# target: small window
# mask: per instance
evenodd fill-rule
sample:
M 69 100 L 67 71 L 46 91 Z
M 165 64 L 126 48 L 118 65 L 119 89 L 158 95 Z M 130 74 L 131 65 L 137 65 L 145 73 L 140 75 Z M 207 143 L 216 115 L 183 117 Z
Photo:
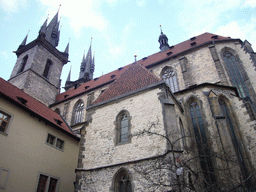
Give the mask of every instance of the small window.
M 28 59 L 28 55 L 26 55 L 22 60 L 20 67 L 17 73 L 17 74 L 23 71 L 24 71 L 24 69 L 26 65 Z
M 63 149 L 64 143 L 65 142 L 60 139 L 57 139 L 56 147 L 60 149 Z
M 57 191 L 58 179 L 53 177 L 47 176 L 49 175 L 40 174 L 37 188 L 37 192 L 44 192 L 46 191 L 51 192 L 55 192 Z
M 56 142 L 55 141 L 56 137 L 50 134 L 49 133 L 47 139 L 47 143 L 48 143 L 52 145 Z
M 9 123 L 11 119 L 11 116 L 6 113 L 4 113 L 4 112 L 0 110 L 0 132 L 2 132 L 6 133 L 8 126 Z
M 60 114 L 60 110 L 61 109 L 57 108 L 53 111 L 56 112 L 58 114 Z
M 116 144 L 122 144 L 129 143 L 130 141 L 130 136 L 129 138 L 130 132 L 130 126 L 131 128 L 130 121 L 130 117 L 128 111 L 122 111 L 117 115 L 116 124 L 117 128 L 116 129 Z
M 52 61 L 48 59 L 44 70 L 43 75 L 45 78 L 48 78 L 49 73 L 51 65 L 52 65 Z
M 58 149 L 63 150 L 64 146 L 64 141 L 52 135 L 53 134 L 48 134 L 46 143 L 52 146 L 53 147 L 54 147 Z

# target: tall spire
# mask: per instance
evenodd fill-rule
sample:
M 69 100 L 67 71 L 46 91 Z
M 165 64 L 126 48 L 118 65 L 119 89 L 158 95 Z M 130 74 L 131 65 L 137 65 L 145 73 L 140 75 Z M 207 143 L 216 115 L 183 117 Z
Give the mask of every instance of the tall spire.
M 60 33 L 59 29 L 60 21 L 58 21 L 58 20 L 59 8 L 57 12 L 55 15 L 48 25 L 47 27 L 47 25 L 48 17 L 42 26 L 39 32 L 39 35 L 43 35 L 47 41 L 51 43 L 54 47 L 56 47 L 58 46 Z
M 19 46 L 18 49 L 19 49 L 25 46 L 27 41 L 28 33 L 29 35 L 30 29 L 22 42 Z
M 69 47 L 70 39 L 69 37 L 69 41 L 65 49 L 64 53 L 70 54 L 69 53 Z
M 91 80 L 93 78 L 94 66 L 94 58 L 92 58 L 91 47 L 92 43 L 92 39 L 91 42 L 91 43 L 88 51 L 86 56 L 85 58 L 85 53 L 84 53 L 82 61 L 80 68 L 79 79 L 84 78 L 88 80 Z
M 95 51 L 94 53 L 91 65 L 90 66 L 90 79 L 93 79 L 93 75 L 95 68 Z
M 67 78 L 66 83 L 69 82 L 70 82 L 71 76 L 71 70 L 72 66 L 70 66 L 70 70 Z
M 159 44 L 160 42 L 160 47 L 159 47 L 161 51 L 162 52 L 167 51 L 165 50 L 169 49 L 168 39 L 166 35 L 164 33 L 163 35 L 162 29 L 160 24 L 160 26 L 161 33 L 158 40 Z
M 44 35 L 45 36 L 46 33 L 46 29 L 47 29 L 47 21 L 48 21 L 48 16 L 43 24 L 41 27 L 39 31 L 39 33 L 40 35 Z M 48 15 L 49 16 L 49 15 Z

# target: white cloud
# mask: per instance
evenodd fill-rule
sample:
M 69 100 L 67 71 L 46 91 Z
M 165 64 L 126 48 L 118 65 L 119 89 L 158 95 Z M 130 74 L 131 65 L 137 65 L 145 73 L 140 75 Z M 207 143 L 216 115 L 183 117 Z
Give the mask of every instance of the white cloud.
M 144 6 L 146 4 L 146 0 L 136 0 L 137 5 L 140 7 Z
M 4 10 L 7 12 L 17 12 L 20 6 L 25 7 L 27 2 L 27 0 L 0 0 L 0 5 L 3 9 Z
M 254 0 L 245 0 L 244 5 L 247 7 L 252 7 L 252 8 L 256 7 L 256 1 Z
M 0 54 L 1 55 L 5 58 L 9 57 L 8 56 L 7 52 L 5 51 L 1 51 Z
M 63 0 L 60 2 L 58 2 L 50 0 L 40 0 L 42 4 L 48 7 L 49 7 L 48 13 L 51 12 L 52 17 L 56 12 L 57 7 L 61 2 L 60 14 L 63 18 L 65 17 L 68 21 L 72 29 L 75 31 L 76 35 L 80 34 L 82 28 L 86 28 L 90 27 L 99 30 L 103 31 L 107 29 L 108 25 L 108 21 L 107 20 L 102 14 L 100 10 L 103 2 L 107 2 L 110 6 L 117 2 L 117 0 L 79 0 L 72 1 L 68 0 Z M 53 8 L 55 8 L 55 11 L 53 11 Z
M 238 22 L 239 21 L 233 21 L 225 25 L 221 26 L 216 29 L 216 34 L 219 34 L 223 36 L 229 36 L 232 38 L 240 38 L 242 41 L 246 39 L 254 46 L 254 50 L 256 50 L 256 38 L 255 34 L 256 28 L 256 18 L 254 17 L 252 17 L 249 22 L 242 21 Z
M 184 3 L 183 8 L 179 13 L 179 21 L 184 29 L 192 36 L 200 34 L 204 32 L 211 32 L 215 31 L 217 26 L 221 25 L 225 21 L 229 20 L 230 23 L 233 19 L 231 15 L 236 13 L 237 10 L 244 8 L 256 6 L 256 1 L 248 0 L 247 1 L 243 0 L 206 0 L 208 1 L 202 0 L 189 0 Z

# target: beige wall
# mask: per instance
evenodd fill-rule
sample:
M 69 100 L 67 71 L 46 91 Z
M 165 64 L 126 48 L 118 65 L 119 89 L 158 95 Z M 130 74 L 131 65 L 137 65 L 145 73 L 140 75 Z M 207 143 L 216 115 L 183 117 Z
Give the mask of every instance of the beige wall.
M 152 122 L 159 124 L 152 130 L 165 135 L 164 129 L 162 111 L 162 106 L 158 98 L 157 93 L 161 92 L 157 88 L 149 91 L 117 101 L 109 105 L 102 107 L 96 109 L 92 116 L 92 121 L 86 129 L 85 141 L 85 150 L 83 154 L 85 157 L 83 161 L 85 169 L 131 161 L 154 156 L 165 153 L 166 147 L 166 140 L 158 137 L 160 136 L 151 136 L 145 135 L 141 137 L 133 137 L 130 143 L 119 145 L 115 145 L 115 125 L 114 123 L 118 114 L 122 110 L 126 110 L 130 113 L 131 119 L 131 134 L 134 134 L 145 129 L 149 128 Z
M 75 179 L 75 170 L 77 163 L 79 144 L 77 141 L 51 127 L 44 122 L 24 111 L 10 103 L 0 98 L 0 109 L 12 115 L 12 120 L 9 126 L 9 131 L 7 136 L 0 133 L 0 167 L 9 170 L 9 178 L 5 189 L 0 189 L 0 191 L 17 192 L 25 192 L 36 191 L 39 173 L 40 172 L 59 178 L 59 191 L 73 191 L 73 182 Z M 47 134 L 49 133 L 59 138 L 64 141 L 64 150 L 62 151 L 46 144 Z

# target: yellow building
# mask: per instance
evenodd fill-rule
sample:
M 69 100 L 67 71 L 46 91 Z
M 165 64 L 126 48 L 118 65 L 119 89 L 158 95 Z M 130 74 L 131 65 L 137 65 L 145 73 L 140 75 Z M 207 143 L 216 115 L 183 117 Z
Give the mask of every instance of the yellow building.
M 51 191 L 64 191 L 68 192 L 73 191 L 75 178 L 75 170 L 77 163 L 79 144 L 79 138 L 73 134 L 69 127 L 61 117 L 61 116 L 46 106 L 9 83 L 0 78 L 0 167 L 0 191 L 13 192 Z

